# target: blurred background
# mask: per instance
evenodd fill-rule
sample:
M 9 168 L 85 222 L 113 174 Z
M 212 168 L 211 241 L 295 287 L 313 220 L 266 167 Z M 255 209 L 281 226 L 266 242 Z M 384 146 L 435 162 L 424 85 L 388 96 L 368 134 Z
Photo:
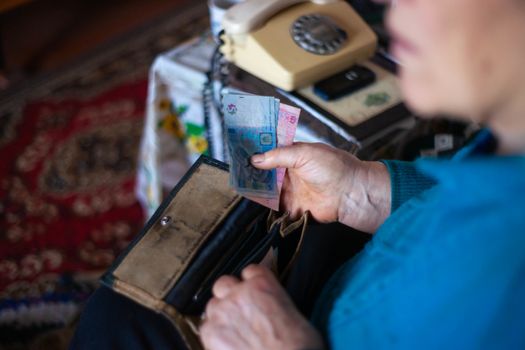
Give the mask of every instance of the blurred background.
M 189 41 L 213 48 L 213 42 L 209 38 L 210 23 L 207 2 L 202 0 L 0 0 L 0 349 L 66 349 L 83 306 L 91 293 L 98 285 L 98 278 L 141 229 L 148 214 L 136 196 L 137 171 L 147 180 L 153 175 L 140 167 L 139 152 L 147 109 L 148 87 L 150 70 L 157 57 Z M 464 126 L 442 121 L 416 123 L 412 117 L 409 124 L 387 130 L 359 150 L 360 157 L 371 159 L 383 157 L 413 159 L 425 151 L 435 154 L 449 152 L 463 144 Z M 204 129 L 191 123 L 181 124 L 183 114 L 188 114 L 188 106 L 162 99 L 153 107 L 163 119 L 154 127 L 178 147 L 206 154 L 206 141 L 203 137 Z M 380 47 L 386 51 L 388 40 L 382 25 L 383 8 L 366 0 L 349 1 L 379 35 Z M 204 113 L 200 90 L 188 98 L 197 104 L 198 113 Z M 201 85 L 206 72 L 192 72 Z M 437 145 L 435 135 L 440 135 L 445 147 Z M 168 65 L 176 54 L 166 56 Z M 168 88 L 160 83 L 158 93 Z M 143 196 L 151 195 L 146 187 Z
M 0 5 L 0 73 L 1 79 L 0 88 L 4 90 L 22 80 L 60 67 L 92 51 L 98 46 L 115 38 L 168 12 L 175 11 L 185 4 L 190 4 L 190 0 L 114 0 L 110 1 L 96 0 L 1 0 Z M 354 0 L 349 2 L 362 13 L 368 13 L 376 17 L 381 11 L 382 7 L 374 4 L 367 0 Z M 207 1 L 201 0 L 194 3 Z
M 0 2 L 1 68 L 3 79 L 3 89 L 33 76 L 56 69 L 88 53 L 103 43 L 107 42 L 167 12 L 175 10 L 188 1 L 182 0 L 152 0 L 148 1 L 134 0 L 93 1 L 83 0 L 4 0 Z

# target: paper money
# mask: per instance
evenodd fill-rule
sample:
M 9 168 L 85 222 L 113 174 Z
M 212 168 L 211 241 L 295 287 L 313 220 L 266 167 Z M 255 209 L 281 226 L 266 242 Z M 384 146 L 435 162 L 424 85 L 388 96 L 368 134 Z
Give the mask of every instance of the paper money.
M 278 197 L 277 170 L 261 170 L 252 166 L 250 162 L 251 156 L 266 152 L 277 147 L 277 125 L 279 101 L 272 97 L 230 93 L 223 96 L 224 113 L 228 147 L 230 154 L 230 183 L 237 192 L 245 196 L 251 195 L 256 197 L 269 198 Z
M 227 141 L 231 157 L 230 172 L 230 185 L 240 194 L 262 205 L 275 210 L 279 210 L 279 202 L 281 190 L 285 175 L 286 169 L 282 168 L 270 170 L 259 170 L 251 165 L 250 160 L 252 155 L 265 152 L 276 147 L 281 147 L 293 144 L 300 113 L 300 109 L 285 104 L 281 104 L 279 100 L 268 96 L 259 96 L 238 92 L 231 92 L 224 95 L 223 100 Z
M 297 127 L 301 110 L 297 108 L 281 103 L 280 104 L 277 131 L 277 146 L 280 147 L 292 145 L 294 140 Z M 282 186 L 286 172 L 286 168 L 276 168 L 277 178 L 278 196 L 271 198 L 265 198 L 250 196 L 248 196 L 249 199 L 276 211 L 279 211 L 280 195 Z

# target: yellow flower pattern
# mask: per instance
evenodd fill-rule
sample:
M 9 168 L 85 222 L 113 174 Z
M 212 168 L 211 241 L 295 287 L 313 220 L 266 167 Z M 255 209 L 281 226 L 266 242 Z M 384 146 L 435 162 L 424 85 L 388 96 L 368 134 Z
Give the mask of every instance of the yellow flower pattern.
M 187 149 L 190 153 L 205 154 L 207 153 L 209 145 L 207 140 L 205 137 L 205 130 L 203 126 L 188 122 L 183 123 L 183 115 L 187 112 L 189 107 L 187 105 L 183 105 L 176 106 L 173 101 L 166 99 L 161 99 L 158 103 L 158 108 L 164 116 L 158 123 L 158 127 L 182 141 L 184 141 Z
M 184 140 L 185 132 L 183 126 L 179 118 L 187 111 L 187 107 L 183 106 L 175 108 L 170 100 L 163 99 L 158 102 L 158 107 L 162 112 L 167 113 L 164 118 L 159 121 L 159 128 L 163 130 L 181 140 Z
M 188 138 L 187 142 L 187 146 L 190 152 L 197 153 L 201 154 L 207 151 L 208 147 L 208 143 L 205 137 L 193 135 Z

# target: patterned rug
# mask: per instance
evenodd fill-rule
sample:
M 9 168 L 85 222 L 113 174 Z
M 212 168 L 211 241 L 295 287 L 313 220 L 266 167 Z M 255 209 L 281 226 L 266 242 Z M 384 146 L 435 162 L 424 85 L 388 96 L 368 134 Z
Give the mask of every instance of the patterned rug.
M 156 55 L 192 37 L 202 34 L 208 26 L 206 5 L 200 2 L 148 25 L 101 49 L 94 54 L 60 72 L 46 76 L 0 98 L 0 344 L 27 339 L 46 330 L 64 328 L 76 320 L 83 303 L 97 284 L 97 278 L 139 230 L 143 223 L 143 212 L 134 195 L 136 161 L 142 130 L 147 92 L 148 69 Z

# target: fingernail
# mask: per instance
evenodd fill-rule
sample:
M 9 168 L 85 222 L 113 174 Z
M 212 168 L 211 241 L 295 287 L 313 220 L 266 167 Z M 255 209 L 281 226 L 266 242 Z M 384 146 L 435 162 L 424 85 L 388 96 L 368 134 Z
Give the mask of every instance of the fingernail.
M 251 157 L 251 160 L 252 164 L 258 164 L 264 162 L 265 156 L 264 154 L 256 154 Z

